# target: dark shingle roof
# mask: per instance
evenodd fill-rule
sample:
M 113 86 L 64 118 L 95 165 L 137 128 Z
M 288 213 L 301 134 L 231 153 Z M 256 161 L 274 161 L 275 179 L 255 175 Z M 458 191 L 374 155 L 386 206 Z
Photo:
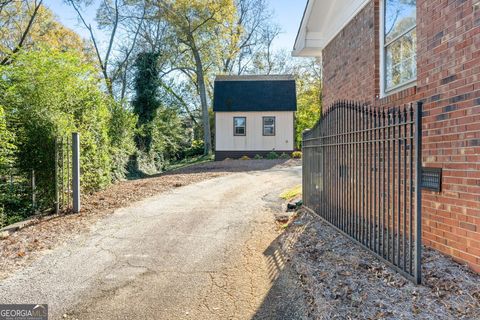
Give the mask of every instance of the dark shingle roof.
M 264 76 L 216 76 L 214 87 L 214 112 L 232 112 L 239 111 L 243 112 L 258 111 L 296 111 L 297 107 L 295 81 L 292 75 L 268 75 Z

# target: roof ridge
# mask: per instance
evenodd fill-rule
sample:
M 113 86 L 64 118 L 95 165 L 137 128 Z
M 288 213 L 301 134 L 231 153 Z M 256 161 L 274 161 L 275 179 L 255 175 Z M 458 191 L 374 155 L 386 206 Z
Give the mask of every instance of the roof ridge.
M 272 74 L 270 75 L 217 75 L 215 79 L 215 81 L 272 81 L 291 80 L 295 80 L 294 75 L 292 74 Z

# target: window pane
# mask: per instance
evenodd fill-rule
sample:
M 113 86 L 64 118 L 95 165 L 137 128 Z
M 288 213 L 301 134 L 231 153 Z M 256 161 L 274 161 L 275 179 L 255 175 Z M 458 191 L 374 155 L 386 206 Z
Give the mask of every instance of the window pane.
M 245 127 L 246 122 L 246 118 L 238 117 L 236 118 L 234 118 L 234 123 L 235 127 Z
M 270 117 L 268 118 L 264 118 L 264 125 L 274 125 L 275 120 L 273 120 L 275 119 Z
M 416 25 L 416 0 L 385 0 L 385 42 L 388 43 L 397 37 L 401 35 Z
M 263 117 L 263 135 L 266 136 L 274 136 L 275 134 L 275 117 Z
M 275 132 L 273 126 L 265 126 L 264 129 L 264 135 L 267 136 L 273 136 Z
M 416 59 L 416 29 L 413 30 L 390 44 L 386 48 L 386 81 L 385 85 L 387 90 L 413 80 L 415 79 L 417 74 Z
M 246 135 L 246 118 L 244 117 L 234 117 L 234 135 Z

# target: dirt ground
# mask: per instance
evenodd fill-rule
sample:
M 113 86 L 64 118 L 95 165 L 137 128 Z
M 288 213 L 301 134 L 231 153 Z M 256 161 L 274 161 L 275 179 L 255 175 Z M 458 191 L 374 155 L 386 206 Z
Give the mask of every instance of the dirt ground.
M 313 319 L 480 319 L 480 275 L 475 274 L 465 267 L 431 249 L 424 249 L 423 264 L 423 285 L 417 286 L 406 280 L 372 255 L 314 215 L 306 211 L 299 213 L 299 217 L 281 237 L 282 248 L 296 273 L 301 280 L 309 311 L 309 317 Z
M 21 230 L 0 241 L 0 279 L 4 279 L 14 271 L 27 266 L 46 252 L 88 230 L 88 227 L 106 215 L 110 214 L 116 209 L 127 206 L 134 202 L 187 185 L 237 172 L 264 170 L 274 167 L 286 167 L 300 165 L 300 160 L 231 160 L 227 161 L 203 163 L 141 179 L 122 181 L 111 186 L 107 189 L 82 198 L 82 212 L 78 214 L 68 214 L 55 217 L 40 218 L 38 223 Z

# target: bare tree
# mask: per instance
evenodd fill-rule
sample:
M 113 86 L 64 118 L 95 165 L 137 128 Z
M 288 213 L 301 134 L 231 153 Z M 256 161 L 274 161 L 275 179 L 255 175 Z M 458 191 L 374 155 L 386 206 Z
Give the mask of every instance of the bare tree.
M 97 21 L 101 29 L 108 31 L 108 43 L 104 55 L 102 55 L 100 47 L 92 25 L 86 21 L 82 8 L 84 1 L 80 0 L 65 0 L 75 11 L 79 19 L 83 25 L 88 31 L 95 50 L 96 56 L 104 78 L 107 89 L 110 95 L 114 96 L 114 92 L 113 83 L 120 78 L 121 87 L 119 95 L 122 99 L 125 95 L 127 82 L 126 75 L 129 65 L 129 60 L 134 49 L 146 14 L 146 4 L 142 1 L 136 2 L 121 0 L 115 0 L 111 1 L 105 0 L 101 2 L 97 12 Z M 119 31 L 125 25 L 122 42 L 118 50 L 122 53 L 119 61 L 111 62 L 113 58 L 112 54 L 115 47 Z M 124 41 L 130 37 L 130 43 Z M 115 69 L 110 71 L 111 64 Z M 140 8 L 140 10 L 135 9 Z
M 265 72 L 267 74 L 271 74 L 274 68 L 274 54 L 272 46 L 273 46 L 273 41 L 277 38 L 280 33 L 280 29 L 274 26 L 266 28 L 263 32 L 263 36 L 265 48 L 264 49 L 264 57 L 266 65 Z
M 218 44 L 221 40 L 225 30 L 224 26 L 229 24 L 232 20 L 230 14 L 236 10 L 228 0 L 216 1 L 211 1 L 204 3 L 197 1 L 190 2 L 186 0 L 169 1 L 163 0 L 156 3 L 159 9 L 158 18 L 165 18 L 169 23 L 173 31 L 175 41 L 184 53 L 182 61 L 183 65 L 173 68 L 181 72 L 195 84 L 199 94 L 202 113 L 202 118 L 204 139 L 204 154 L 212 154 L 212 146 L 207 88 L 207 79 L 206 74 L 211 65 L 216 63 L 215 50 L 219 48 Z
M 73 7 L 82 23 L 89 32 L 91 41 L 92 41 L 98 61 L 100 67 L 107 87 L 108 92 L 113 96 L 113 92 L 112 83 L 110 78 L 108 74 L 108 62 L 115 37 L 116 32 L 118 24 L 118 0 L 115 0 L 114 8 L 115 14 L 114 26 L 110 35 L 109 45 L 106 53 L 104 57 L 101 55 L 97 40 L 94 33 L 93 28 L 85 19 L 80 6 L 81 1 L 73 0 L 67 0 L 68 3 Z
M 242 74 L 247 72 L 251 69 L 257 69 L 252 66 L 255 58 L 262 52 L 266 56 L 271 56 L 272 52 L 272 44 L 275 39 L 280 33 L 280 28 L 272 22 L 273 13 L 269 8 L 266 0 L 236 0 L 237 14 L 237 18 L 234 25 L 231 29 L 230 35 L 222 60 L 222 67 L 221 72 L 228 74 Z
M 121 100 L 125 98 L 129 85 L 129 75 L 135 50 L 143 27 L 146 15 L 146 7 L 142 5 L 141 10 L 138 16 L 133 16 L 128 19 L 124 19 L 125 23 L 124 34 L 130 35 L 132 41 L 121 44 L 118 50 L 119 53 L 116 58 L 114 64 L 111 78 L 112 84 L 118 82 L 119 84 L 119 92 L 118 96 Z

